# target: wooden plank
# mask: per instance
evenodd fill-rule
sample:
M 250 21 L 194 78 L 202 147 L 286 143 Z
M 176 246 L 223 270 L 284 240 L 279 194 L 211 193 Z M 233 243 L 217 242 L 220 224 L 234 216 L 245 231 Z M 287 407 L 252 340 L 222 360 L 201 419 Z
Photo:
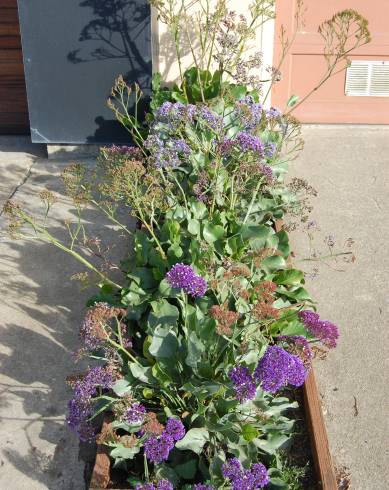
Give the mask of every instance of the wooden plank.
M 1 0 L 1 4 L 0 9 L 3 8 L 17 8 L 17 0 Z
M 319 488 L 326 490 L 337 490 L 338 488 L 336 477 L 330 452 L 328 439 L 323 416 L 319 394 L 317 387 L 313 369 L 311 369 L 303 387 L 304 401 L 304 406 L 308 428 L 315 468 L 317 477 L 319 481 Z
M 20 48 L 21 47 L 17 48 L 8 48 L 0 49 L 0 64 L 3 63 L 18 63 L 22 65 L 23 65 L 23 61 L 22 52 Z M 3 67 L 0 71 L 0 75 L 1 73 L 4 68 Z
M 111 464 L 110 459 L 107 453 L 107 449 L 102 444 L 98 444 L 96 457 L 90 484 L 90 489 L 94 488 L 99 489 L 106 489 L 110 481 L 110 468 Z M 103 421 L 101 432 L 106 431 L 111 423 L 105 418 Z
M 18 12 L 16 8 L 0 8 L 0 25 L 7 24 L 19 25 L 18 16 Z
M 18 13 L 16 0 L 0 0 L 0 134 L 27 134 L 29 131 L 29 122 L 23 63 L 21 47 L 20 36 Z
M 21 44 L 20 35 L 18 34 L 16 35 L 0 35 L 0 50 L 3 49 L 17 49 L 21 50 Z

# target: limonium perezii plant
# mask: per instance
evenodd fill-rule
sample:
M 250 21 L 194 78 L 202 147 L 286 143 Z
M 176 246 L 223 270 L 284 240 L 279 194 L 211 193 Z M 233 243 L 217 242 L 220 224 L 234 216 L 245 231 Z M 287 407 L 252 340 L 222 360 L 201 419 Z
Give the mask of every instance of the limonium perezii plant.
M 67 246 L 51 235 L 44 225 L 14 203 L 6 204 L 13 234 L 22 234 L 22 224 L 30 224 L 35 234 L 72 254 L 89 269 L 89 282 L 95 279 L 100 291 L 90 299 L 80 334 L 81 346 L 76 356 L 90 357 L 92 367 L 82 376 L 71 379 L 75 394 L 69 404 L 68 423 L 83 441 L 96 441 L 106 446 L 115 468 L 120 469 L 129 487 L 139 489 L 215 489 L 300 488 L 287 461 L 294 456 L 287 451 L 294 431 L 294 389 L 302 386 L 309 372 L 316 342 L 333 349 L 338 341 L 338 327 L 320 318 L 304 285 L 304 273 L 289 264 L 290 249 L 287 231 L 275 225 L 288 213 L 306 220 L 306 198 L 297 191 L 310 189 L 296 181 L 290 187 L 283 182 L 287 166 L 301 147 L 300 126 L 290 113 L 295 97 L 284 112 L 264 105 L 271 84 L 279 80 L 279 67 L 263 67 L 261 53 L 247 54 L 246 50 L 265 19 L 273 19 L 273 1 L 256 0 L 249 6 L 249 18 L 230 12 L 227 1 L 196 1 L 154 0 L 152 4 L 169 28 L 178 59 L 180 81 L 167 88 L 158 74 L 154 75 L 149 112 L 144 121 L 137 116 L 137 106 L 142 94 L 119 77 L 108 103 L 132 136 L 133 145 L 102 148 L 96 173 L 75 164 L 66 170 L 63 176 L 69 195 L 73 197 L 80 217 L 88 202 L 113 220 L 120 232 L 131 235 L 131 255 L 121 264 L 122 279 L 113 278 L 75 249 L 81 236 L 83 249 L 89 246 L 81 219 L 73 227 L 67 224 L 73 241 Z M 327 35 L 327 60 L 333 73 L 351 49 L 368 41 L 366 21 L 353 11 L 344 11 L 323 25 L 320 32 Z M 192 66 L 184 71 L 182 59 L 185 49 L 193 54 Z M 343 28 L 354 26 L 352 37 L 332 35 Z M 48 213 L 54 199 L 48 192 L 41 194 Z M 109 422 L 98 435 L 98 419 L 105 413 Z M 123 222 L 123 209 L 135 219 Z M 330 58 L 336 47 L 339 56 Z

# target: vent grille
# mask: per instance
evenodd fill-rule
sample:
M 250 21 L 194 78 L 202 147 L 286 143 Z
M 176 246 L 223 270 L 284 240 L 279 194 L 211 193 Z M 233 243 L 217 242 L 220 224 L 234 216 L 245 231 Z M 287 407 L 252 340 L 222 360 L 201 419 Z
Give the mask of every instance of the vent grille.
M 345 93 L 346 96 L 362 96 L 389 97 L 389 61 L 369 61 L 353 60 L 347 70 L 346 76 Z

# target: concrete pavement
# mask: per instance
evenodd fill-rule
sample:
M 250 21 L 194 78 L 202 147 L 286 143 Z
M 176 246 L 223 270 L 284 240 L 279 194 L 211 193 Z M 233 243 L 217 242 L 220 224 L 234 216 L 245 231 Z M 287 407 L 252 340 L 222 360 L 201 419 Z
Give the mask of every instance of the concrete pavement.
M 65 384 L 66 375 L 82 370 L 84 366 L 75 366 L 72 354 L 78 346 L 78 332 L 86 299 L 91 291 L 80 291 L 78 282 L 70 280 L 70 275 L 83 269 L 74 260 L 52 246 L 36 241 L 13 241 L 4 234 L 5 221 L 3 215 L 1 219 L 0 258 L 0 387 L 1 391 L 0 414 L 0 488 L 6 490 L 84 490 L 84 461 L 80 459 L 78 439 L 69 431 L 65 424 L 67 404 L 72 392 Z M 69 210 L 69 201 L 64 197 L 59 174 L 70 161 L 46 160 L 43 147 L 29 144 L 27 139 L 2 137 L 0 141 L 0 207 L 11 195 L 33 212 L 39 212 L 40 205 L 37 193 L 45 187 L 55 191 L 59 201 L 54 208 L 50 228 L 56 235 L 65 238 L 63 220 L 74 217 Z M 89 211 L 86 218 L 92 226 L 94 234 L 111 235 L 109 225 Z
M 342 249 L 345 241 L 351 236 L 354 240 L 355 263 L 348 265 L 339 260 L 320 265 L 304 263 L 303 267 L 310 272 L 317 266 L 320 274 L 314 279 L 308 279 L 308 289 L 318 302 L 321 316 L 339 325 L 341 334 L 339 345 L 328 357 L 327 361 L 316 361 L 316 370 L 331 448 L 336 464 L 348 467 L 351 473 L 352 490 L 385 490 L 389 488 L 389 386 L 389 289 L 388 284 L 389 262 L 388 246 L 389 240 L 389 127 L 306 126 L 303 132 L 306 144 L 301 156 L 293 165 L 292 174 L 305 177 L 318 191 L 318 198 L 313 200 L 314 210 L 312 215 L 320 227 L 316 241 L 323 254 L 329 252 L 323 242 L 326 236 L 333 235 L 336 243 L 335 249 Z M 294 248 L 300 258 L 309 256 L 307 236 L 298 231 L 292 235 Z

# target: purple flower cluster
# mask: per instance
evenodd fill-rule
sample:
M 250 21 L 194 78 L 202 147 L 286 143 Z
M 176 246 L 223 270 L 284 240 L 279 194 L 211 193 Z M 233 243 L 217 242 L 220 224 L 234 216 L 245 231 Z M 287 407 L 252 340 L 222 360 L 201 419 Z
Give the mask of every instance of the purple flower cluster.
M 186 293 L 194 297 L 203 297 L 207 289 L 207 284 L 204 278 L 196 274 L 191 266 L 180 263 L 173 265 L 170 271 L 166 274 L 166 278 L 171 287 L 179 289 L 183 289 Z
M 266 157 L 271 158 L 273 157 L 276 150 L 276 144 L 272 142 L 267 142 L 269 143 L 266 143 L 264 151 Z
M 146 457 L 151 461 L 158 464 L 165 460 L 167 460 L 170 452 L 173 448 L 176 441 L 181 440 L 185 434 L 185 427 L 179 419 L 169 419 L 163 432 L 159 437 L 152 436 L 147 439 L 144 444 L 144 449 Z
M 254 99 L 250 96 L 247 96 L 237 102 L 235 108 L 235 114 L 239 117 L 242 124 L 246 130 L 254 129 L 261 123 L 263 115 L 263 106 L 259 103 L 255 103 Z
M 251 151 L 258 154 L 261 158 L 262 157 L 272 158 L 276 150 L 276 145 L 271 142 L 264 144 L 258 137 L 251 134 L 247 132 L 239 132 L 235 139 L 225 138 L 217 144 L 217 148 L 222 156 L 229 156 L 231 153 L 234 147 L 240 148 L 241 151 L 246 152 Z
M 95 433 L 92 425 L 88 420 L 93 413 L 93 397 L 97 392 L 97 388 L 107 389 L 111 387 L 114 381 L 111 373 L 102 367 L 94 367 L 81 379 L 76 381 L 74 389 L 74 397 L 69 401 L 68 408 L 67 424 L 78 434 L 81 441 L 88 442 L 94 439 Z
M 132 146 L 123 145 L 119 146 L 117 145 L 113 145 L 111 146 L 106 148 L 110 153 L 112 155 L 121 155 L 138 158 L 140 154 L 139 152 L 139 148 Z
M 139 484 L 135 487 L 135 490 L 173 490 L 174 488 L 171 482 L 165 479 L 163 480 L 159 480 L 155 486 L 153 483 Z
M 223 127 L 223 120 L 222 116 L 219 115 L 214 113 L 206 106 L 202 106 L 199 110 L 197 116 L 199 120 L 205 122 L 206 126 L 207 126 L 214 130 L 218 130 L 220 131 Z
M 335 348 L 339 337 L 339 332 L 338 327 L 334 324 L 330 322 L 325 320 L 321 320 L 318 314 L 313 311 L 306 310 L 299 312 L 299 318 L 310 333 L 328 347 L 331 348 Z
M 274 119 L 278 119 L 281 115 L 281 112 L 277 109 L 273 107 L 272 107 L 268 110 L 266 110 L 266 116 L 268 120 Z
M 177 128 L 185 118 L 186 114 L 186 106 L 179 102 L 173 103 L 166 100 L 157 110 L 155 116 L 156 121 L 166 123 L 173 129 Z
M 171 139 L 166 142 L 157 136 L 151 133 L 145 141 L 144 145 L 150 152 L 154 166 L 158 168 L 177 168 L 181 163 L 180 157 L 188 157 L 191 151 L 186 142 L 182 139 Z
M 139 402 L 135 402 L 127 409 L 125 413 L 124 418 L 127 422 L 131 424 L 136 423 L 141 423 L 144 421 L 146 412 L 146 408 L 141 404 Z
M 165 430 L 165 432 L 169 434 L 174 440 L 175 441 L 181 440 L 185 435 L 185 428 L 182 422 L 178 419 L 173 418 L 169 418 L 166 425 Z
M 156 123 L 163 123 L 167 125 L 169 129 L 173 131 L 177 130 L 180 125 L 184 123 L 191 123 L 196 115 L 197 114 L 197 110 L 196 106 L 191 104 L 185 105 L 179 102 L 174 103 L 167 101 L 160 106 L 155 115 Z
M 248 400 L 251 400 L 255 398 L 256 390 L 256 385 L 255 381 L 248 368 L 244 366 L 238 366 L 231 369 L 229 376 L 233 384 L 237 399 L 242 403 Z
M 270 479 L 266 467 L 260 463 L 253 464 L 250 469 L 244 469 L 237 458 L 232 458 L 225 463 L 222 468 L 222 472 L 223 476 L 231 481 L 232 486 L 232 490 L 253 490 L 264 487 L 269 483 Z
M 243 131 L 238 133 L 236 137 L 236 141 L 240 147 L 243 152 L 248 152 L 250 151 L 256 153 L 261 157 L 263 157 L 265 152 L 265 146 L 262 141 L 258 137 L 251 134 Z
M 207 195 L 207 193 L 209 186 L 209 177 L 206 171 L 204 170 L 205 171 L 201 171 L 199 175 L 196 183 L 193 187 L 192 189 L 194 194 L 195 195 L 197 200 L 206 203 L 208 202 L 209 198 Z
M 228 138 L 224 138 L 221 142 L 217 143 L 217 148 L 221 155 L 223 156 L 227 156 L 229 155 L 236 144 L 236 141 L 232 139 Z
M 260 164 L 260 170 L 266 179 L 269 184 L 273 182 L 274 182 L 274 176 L 272 168 L 268 165 L 264 164 Z
M 163 433 L 160 437 L 152 436 L 145 441 L 144 445 L 144 449 L 146 457 L 151 461 L 158 464 L 165 460 L 167 460 L 170 452 L 174 446 L 174 440 L 169 434 Z
M 191 150 L 187 143 L 182 139 L 176 139 L 178 140 L 173 140 L 171 141 L 172 147 L 177 153 L 181 155 L 186 157 L 190 155 L 191 151 Z
M 193 490 L 214 490 L 213 487 L 214 486 L 203 484 L 199 483 L 201 484 L 196 484 L 193 486 Z
M 205 125 L 214 130 L 220 130 L 223 126 L 223 118 L 219 115 L 211 111 L 206 105 L 200 106 L 193 105 L 191 104 L 185 105 L 179 102 L 174 103 L 167 101 L 162 104 L 162 106 L 156 111 L 154 128 L 159 122 L 167 125 L 168 129 L 175 132 L 180 126 L 182 124 L 191 123 L 196 119 L 201 122 L 205 123 Z
M 106 327 L 110 327 L 110 321 L 114 318 L 118 319 L 118 316 L 122 313 L 119 308 L 115 308 L 104 302 L 98 302 L 92 307 L 88 309 L 80 329 L 80 340 L 82 344 L 82 348 L 75 354 L 79 355 L 88 352 L 92 353 L 102 349 L 107 357 L 113 350 L 107 341 L 112 334 L 116 335 L 116 327 L 114 332 L 112 332 L 111 328 L 104 328 Z M 132 346 L 132 342 L 127 335 L 127 327 L 124 323 L 120 323 L 121 335 L 122 335 L 123 345 L 127 348 Z
M 274 393 L 287 384 L 291 384 L 298 387 L 304 384 L 307 372 L 301 359 L 297 356 L 289 353 L 280 346 L 274 345 L 268 347 L 264 355 L 260 360 L 254 372 L 254 377 L 258 382 L 263 390 Z
M 92 352 L 97 351 L 101 347 L 104 342 L 102 336 L 96 335 L 96 321 L 93 314 L 93 310 L 89 309 L 84 319 L 80 329 L 80 340 L 83 346 L 84 351 Z M 102 302 L 97 304 L 99 309 L 108 313 L 110 306 L 106 303 Z

